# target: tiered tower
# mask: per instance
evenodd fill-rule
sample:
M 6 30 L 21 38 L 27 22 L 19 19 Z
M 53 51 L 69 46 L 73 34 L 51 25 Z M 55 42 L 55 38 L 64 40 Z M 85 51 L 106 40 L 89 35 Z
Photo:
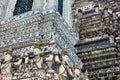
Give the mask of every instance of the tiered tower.
M 119 32 L 120 32 L 118 28 L 120 27 L 118 17 L 116 13 L 116 10 L 112 10 L 112 13 L 109 12 L 109 8 L 107 7 L 101 7 L 101 3 L 99 2 L 88 2 L 82 3 L 78 1 L 76 1 L 73 7 L 74 14 L 73 15 L 73 20 L 74 24 L 73 27 L 76 27 L 76 32 L 80 33 L 78 35 L 78 36 L 80 40 L 79 41 L 77 45 L 75 45 L 78 51 L 76 54 L 81 58 L 84 64 L 83 71 L 84 73 L 87 69 L 89 75 L 88 75 L 91 80 L 103 80 L 101 79 L 110 80 L 117 80 L 119 77 L 120 79 L 120 71 L 119 73 L 120 67 L 120 57 L 118 48 L 119 44 L 118 46 L 119 39 L 116 39 L 120 36 Z M 115 41 L 117 40 L 118 42 Z M 78 5 L 79 3 L 79 7 Z

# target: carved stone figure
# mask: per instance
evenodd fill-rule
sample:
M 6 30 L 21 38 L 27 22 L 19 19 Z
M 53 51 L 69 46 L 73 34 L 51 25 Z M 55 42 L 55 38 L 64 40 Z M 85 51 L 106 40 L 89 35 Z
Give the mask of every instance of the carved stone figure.
M 52 67 L 54 58 L 53 51 L 52 53 L 51 51 L 45 59 L 46 62 L 48 66 L 48 70 L 53 70 Z
M 20 72 L 22 70 L 22 66 L 24 65 L 21 65 L 23 60 L 22 56 L 23 58 L 23 52 L 19 58 L 14 57 L 17 59 L 13 62 L 13 68 L 14 66 L 13 71 L 16 72 Z
M 34 77 L 38 76 L 43 79 L 45 78 L 45 70 L 43 66 L 44 56 L 44 48 L 42 48 L 38 45 L 35 45 L 34 51 L 33 54 L 34 55 L 32 59 L 30 59 L 30 62 L 32 67 L 31 68 L 33 72 L 32 73 L 32 77 Z
M 81 76 L 80 75 L 80 71 L 79 66 L 75 63 L 73 66 L 74 78 L 73 80 L 79 80 Z
M 11 55 L 6 53 L 4 58 L 5 58 L 4 62 L 5 63 L 1 64 L 1 72 L 3 75 L 8 74 L 12 73 L 11 72 L 11 64 L 10 59 L 11 61 L 12 57 Z
M 36 48 L 34 50 L 34 55 L 36 56 L 35 59 L 37 60 L 35 60 L 37 67 L 38 68 L 40 68 L 38 69 L 42 68 L 44 56 L 44 49 L 43 47 L 41 51 L 40 46 L 36 46 Z
M 21 55 L 17 55 L 11 56 L 11 55 L 6 53 L 5 55 L 5 59 L 2 65 L 1 64 L 2 75 L 9 74 L 11 73 L 11 61 L 12 63 L 13 61 L 12 65 L 13 65 L 12 69 L 13 67 L 13 71 L 12 73 L 14 73 L 13 76 L 14 79 L 18 79 L 19 80 L 30 77 L 38 77 L 44 80 L 46 79 L 53 80 L 68 80 L 73 78 L 70 78 L 70 74 L 71 76 L 75 76 L 74 75 L 70 66 L 68 62 L 69 58 L 68 54 L 66 53 L 68 53 L 66 47 L 62 52 L 60 56 L 59 53 L 59 52 L 55 45 L 54 48 L 52 48 L 53 46 L 48 47 L 51 49 L 48 50 L 44 48 L 48 48 L 46 47 L 40 47 L 39 45 L 35 45 L 35 47 L 33 51 L 29 53 L 28 54 L 29 50 L 30 49 L 24 50 L 26 49 L 16 52 L 22 53 Z M 78 75 L 77 70 L 74 70 L 75 74 Z M 57 67 L 54 67 L 54 65 L 59 67 L 55 68 Z
M 67 49 L 65 48 L 62 52 L 62 60 L 66 62 L 68 64 L 69 64 L 68 61 L 69 59 Z
M 54 59 L 56 63 L 60 63 L 61 62 L 59 57 L 58 50 L 57 49 L 53 49 L 54 58 L 56 59 Z
M 82 80 L 88 80 L 88 74 L 87 69 L 83 75 Z
M 15 64 L 13 65 L 19 66 L 22 62 L 22 58 L 24 54 L 25 53 L 22 53 L 18 61 L 13 63 Z
M 23 58 L 25 58 L 25 62 L 23 63 L 28 64 L 29 60 L 29 57 L 27 53 L 25 53 L 25 57 Z
M 74 78 L 74 74 L 72 70 L 72 67 L 69 67 L 67 66 L 69 78 L 72 80 Z
M 64 61 L 63 60 L 59 68 L 59 73 L 61 80 L 68 80 L 67 67 Z

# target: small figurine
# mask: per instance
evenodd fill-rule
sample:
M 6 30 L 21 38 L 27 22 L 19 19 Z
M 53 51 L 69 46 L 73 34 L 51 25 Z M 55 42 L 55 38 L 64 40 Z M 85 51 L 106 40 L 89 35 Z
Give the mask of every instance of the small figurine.
M 81 75 L 79 67 L 76 62 L 73 66 L 74 78 L 73 80 L 79 80 L 81 76 L 80 77 L 80 73 Z
M 57 49 L 53 49 L 53 52 L 55 60 L 56 63 L 60 63 L 61 62 L 59 57 L 58 50 Z
M 68 80 L 68 76 L 67 67 L 64 61 L 63 60 L 59 68 L 59 74 L 61 79 L 59 80 Z
M 34 56 L 35 54 L 34 62 L 38 69 L 39 67 L 39 69 L 42 68 L 43 60 L 44 56 L 43 58 L 44 54 L 44 48 L 40 49 L 42 48 L 38 45 L 40 44 L 36 44 L 34 50 Z
M 18 61 L 13 63 L 14 65 L 19 66 L 22 62 L 22 58 L 24 53 L 22 53 Z
M 5 59 L 3 64 L 1 64 L 1 72 L 3 75 L 8 74 L 12 73 L 11 72 L 11 64 L 10 59 L 11 61 L 12 57 L 10 54 L 6 53 L 5 54 L 5 58 L 4 56 Z
M 62 52 L 62 60 L 66 62 L 68 64 L 69 64 L 68 59 L 69 61 L 68 53 L 66 48 L 64 48 L 64 50 Z
M 54 56 L 53 58 L 53 53 L 52 53 L 49 55 L 50 56 L 45 59 L 48 65 L 48 69 L 51 70 L 52 70 L 53 60 Z
M 87 69 L 83 75 L 82 80 L 88 80 L 88 74 Z

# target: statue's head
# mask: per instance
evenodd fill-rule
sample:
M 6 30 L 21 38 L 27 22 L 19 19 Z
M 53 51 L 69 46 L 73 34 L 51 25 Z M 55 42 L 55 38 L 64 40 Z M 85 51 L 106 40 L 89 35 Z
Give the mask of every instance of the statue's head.
M 54 48 L 52 52 L 54 54 L 58 54 L 58 52 L 57 48 Z
M 73 66 L 73 69 L 79 69 L 79 67 L 77 63 L 76 62 Z
M 64 54 L 62 55 L 67 55 L 68 51 L 67 53 L 67 48 L 64 48 L 62 52 Z
M 35 44 L 34 53 L 34 55 L 40 55 L 42 52 L 40 47 L 39 44 Z
M 5 58 L 4 56 L 5 60 L 6 61 L 10 61 L 12 58 L 12 56 L 6 52 L 5 53 Z

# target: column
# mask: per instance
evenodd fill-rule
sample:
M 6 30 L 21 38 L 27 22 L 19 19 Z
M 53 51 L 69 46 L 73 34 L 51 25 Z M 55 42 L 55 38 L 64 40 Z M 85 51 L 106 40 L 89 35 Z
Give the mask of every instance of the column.
M 43 0 L 34 0 L 32 10 L 38 9 L 42 9 L 43 4 Z
M 55 0 L 46 0 L 48 1 L 47 8 L 48 9 L 55 9 L 56 7 L 57 1 Z
M 64 0 L 63 5 L 63 16 L 65 20 L 72 29 L 72 0 Z
M 18 1 L 16 0 L 9 0 L 9 1 L 6 12 L 7 12 L 5 15 L 5 19 L 7 19 L 13 16 L 13 14 L 16 2 Z
M 7 5 L 8 4 L 8 0 L 1 0 L 0 3 L 0 21 L 4 19 L 5 14 Z

